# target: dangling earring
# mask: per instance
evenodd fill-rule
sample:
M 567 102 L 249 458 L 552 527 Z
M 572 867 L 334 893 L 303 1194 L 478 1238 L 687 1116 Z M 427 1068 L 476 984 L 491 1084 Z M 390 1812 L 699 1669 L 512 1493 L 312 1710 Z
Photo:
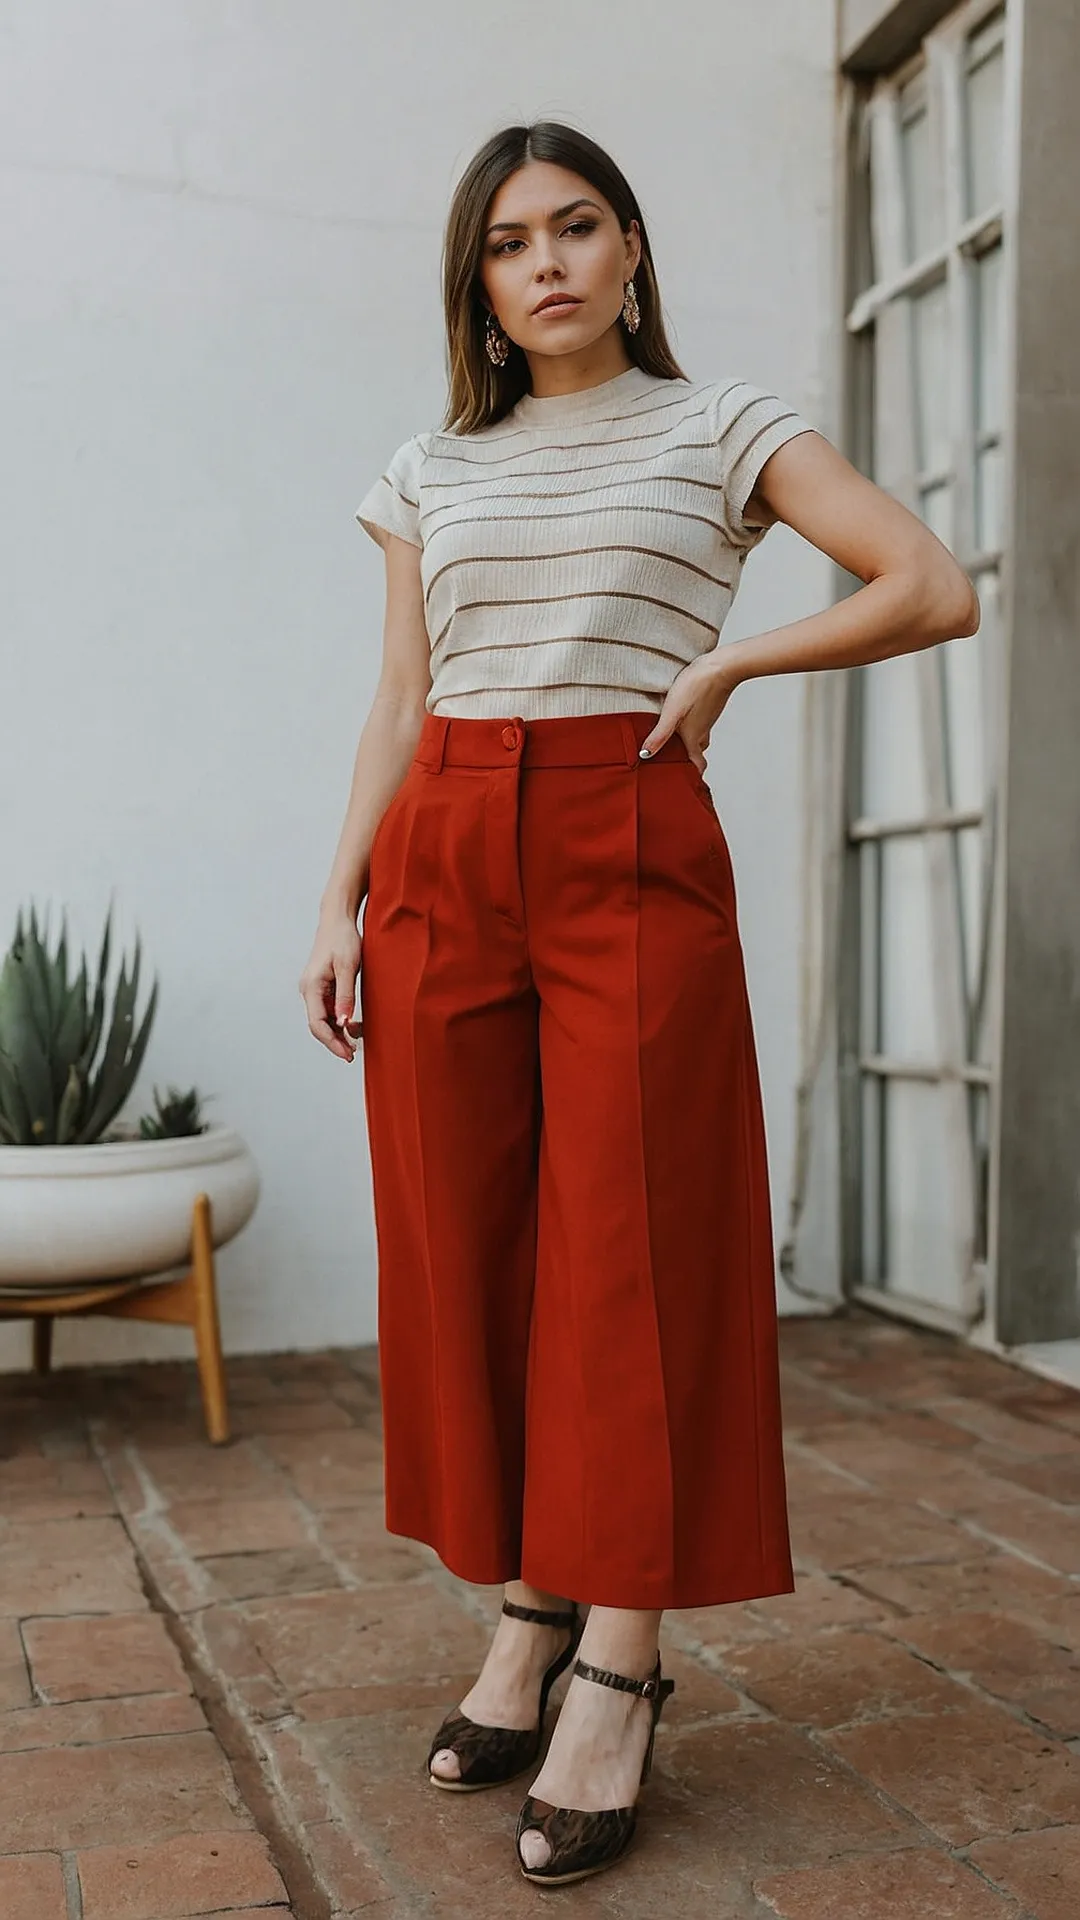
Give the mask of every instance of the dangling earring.
M 500 326 L 493 312 L 489 310 L 485 330 L 485 348 L 490 361 L 495 367 L 504 365 L 508 357 L 510 349 L 510 341 Z
M 629 333 L 636 333 L 640 324 L 640 312 L 633 277 L 625 286 L 622 318 Z

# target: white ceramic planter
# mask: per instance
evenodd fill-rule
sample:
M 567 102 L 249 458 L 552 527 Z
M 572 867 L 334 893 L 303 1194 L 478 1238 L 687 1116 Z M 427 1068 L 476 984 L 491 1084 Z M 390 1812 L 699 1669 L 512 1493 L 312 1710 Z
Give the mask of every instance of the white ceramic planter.
M 214 1246 L 222 1245 L 236 1235 L 252 1216 L 261 1184 L 255 1162 L 241 1135 L 225 1126 L 212 1126 L 203 1134 L 156 1141 L 128 1140 L 84 1146 L 0 1147 L 0 1289 L 25 1291 L 163 1273 L 186 1263 L 189 1258 L 193 1201 L 201 1191 L 210 1197 Z

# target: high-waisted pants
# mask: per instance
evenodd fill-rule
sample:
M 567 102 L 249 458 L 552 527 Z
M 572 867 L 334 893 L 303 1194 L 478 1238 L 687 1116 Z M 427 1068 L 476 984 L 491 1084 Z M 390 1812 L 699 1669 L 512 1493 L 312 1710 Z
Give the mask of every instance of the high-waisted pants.
M 793 1590 L 781 1436 L 774 1264 L 763 1113 L 728 847 L 708 789 L 677 733 L 648 761 L 637 753 L 656 716 L 632 712 L 534 720 L 425 716 L 414 759 L 378 824 L 371 847 L 360 975 L 363 1063 L 378 1261 L 378 1322 L 388 1530 L 428 1543 L 451 1571 L 475 1584 L 515 1581 L 586 1603 L 644 1609 L 708 1605 Z

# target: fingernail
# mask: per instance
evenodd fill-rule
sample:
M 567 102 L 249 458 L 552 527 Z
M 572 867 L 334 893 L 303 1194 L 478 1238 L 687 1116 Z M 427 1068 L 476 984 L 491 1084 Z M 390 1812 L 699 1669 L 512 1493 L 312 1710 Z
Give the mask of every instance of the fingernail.
M 651 757 L 651 750 L 648 748 L 643 746 L 639 751 L 639 757 L 646 758 Z

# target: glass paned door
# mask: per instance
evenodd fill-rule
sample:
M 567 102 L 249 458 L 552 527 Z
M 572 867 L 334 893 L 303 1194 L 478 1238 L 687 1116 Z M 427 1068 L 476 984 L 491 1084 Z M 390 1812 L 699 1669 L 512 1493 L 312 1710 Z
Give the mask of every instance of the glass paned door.
M 872 476 L 924 519 L 969 570 L 981 595 L 980 633 L 856 670 L 857 742 L 848 832 L 859 946 L 857 1017 L 847 1024 L 857 1095 L 849 1100 L 845 1150 L 853 1156 L 859 1220 L 847 1237 L 854 1254 L 847 1290 L 912 1318 L 963 1328 L 980 1313 L 986 1256 L 988 1103 L 995 1069 L 988 1012 L 993 990 L 992 908 L 999 877 L 997 834 L 1000 656 L 999 581 L 1004 533 L 1002 195 L 1004 8 L 969 0 L 927 37 L 916 60 L 877 84 L 863 102 L 865 175 L 856 203 L 867 209 L 869 232 L 856 238 L 856 254 L 871 267 L 846 319 L 855 350 L 869 368 L 870 422 L 856 422 L 860 442 L 872 448 Z

